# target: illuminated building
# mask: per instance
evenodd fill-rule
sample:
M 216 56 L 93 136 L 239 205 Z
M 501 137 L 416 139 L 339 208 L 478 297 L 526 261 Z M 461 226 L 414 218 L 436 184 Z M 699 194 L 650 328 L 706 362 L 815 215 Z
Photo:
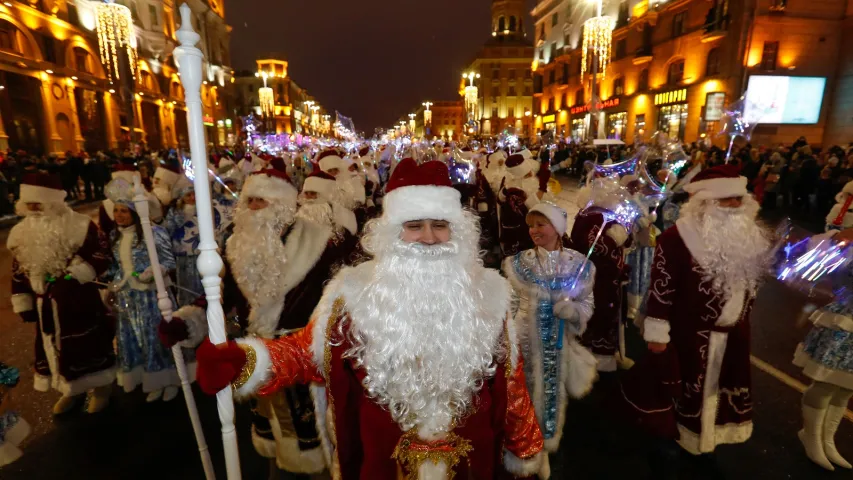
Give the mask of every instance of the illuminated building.
M 97 33 L 96 3 L 80 0 L 61 1 L 39 0 L 28 2 L 7 2 L 0 6 L 0 90 L 0 149 L 22 149 L 32 153 L 58 154 L 86 149 L 90 152 L 128 146 L 130 123 L 136 124 L 134 139 L 154 148 L 188 145 L 183 93 L 171 53 L 175 45 L 175 5 L 172 1 L 124 0 L 116 2 L 129 8 L 133 19 L 132 34 L 135 39 L 138 64 L 127 66 L 135 72 L 135 79 L 112 78 L 102 62 Z M 225 102 L 219 91 L 229 80 L 228 39 L 230 28 L 225 23 L 221 3 L 217 0 L 190 0 L 190 4 L 198 21 L 197 29 L 203 35 L 199 46 L 205 54 L 207 77 L 202 96 L 207 120 L 224 120 Z M 123 80 L 128 80 L 133 95 L 125 106 L 118 100 Z M 208 142 L 224 143 L 225 134 L 209 128 Z M 127 113 L 131 105 L 133 109 L 133 123 Z
M 721 108 L 734 102 L 745 92 L 752 76 L 826 77 L 827 81 L 821 108 L 811 123 L 797 124 L 761 122 L 752 133 L 752 144 L 790 143 L 803 134 L 812 144 L 848 143 L 853 136 L 853 67 L 845 67 L 849 62 L 839 61 L 846 29 L 848 1 L 836 0 L 815 4 L 777 0 L 758 2 L 733 2 L 729 0 L 690 0 L 653 2 L 633 0 L 605 3 L 603 14 L 615 19 L 610 63 L 596 88 L 601 95 L 592 100 L 588 74 L 581 82 L 581 25 L 594 14 L 594 5 L 561 0 L 540 0 L 532 12 L 536 27 L 534 92 L 534 112 L 536 129 L 553 129 L 559 137 L 586 139 L 592 122 L 589 113 L 593 101 L 599 112 L 597 138 L 618 138 L 630 143 L 659 129 L 688 143 L 707 138 L 720 145 L 726 141 L 719 135 Z M 769 102 L 775 109 L 786 101 Z
M 428 117 L 424 115 L 426 105 L 422 105 L 418 108 L 414 110 L 415 115 L 415 129 L 414 133 L 416 137 L 432 139 L 436 137 L 448 140 L 459 140 L 459 137 L 465 127 L 465 123 L 466 113 L 463 100 L 457 100 L 428 102 L 430 106 L 430 113 L 431 125 L 425 125 L 424 119 Z M 474 132 L 464 132 L 470 136 Z
M 533 133 L 530 129 L 532 122 L 531 116 L 525 114 L 531 111 L 533 98 L 533 84 L 530 61 L 533 55 L 533 47 L 526 35 L 524 24 L 526 16 L 526 2 L 522 0 L 492 0 L 491 11 L 491 36 L 476 55 L 476 57 L 462 73 L 476 74 L 473 85 L 477 87 L 477 107 L 475 112 L 468 112 L 474 119 L 475 134 L 496 135 L 508 127 L 527 137 Z M 470 79 L 462 78 L 460 84 L 460 97 L 465 97 L 465 87 L 471 84 Z
M 292 133 L 316 135 L 331 132 L 331 116 L 328 122 L 324 116 L 328 114 L 305 89 L 299 86 L 288 74 L 288 62 L 280 59 L 260 59 L 256 61 L 257 68 L 256 72 L 243 71 L 236 73 L 233 86 L 237 115 L 242 116 L 253 114 L 265 121 L 266 131 L 270 133 Z M 266 84 L 272 91 L 274 101 L 272 115 L 265 117 L 259 95 L 264 86 L 263 74 L 267 75 Z

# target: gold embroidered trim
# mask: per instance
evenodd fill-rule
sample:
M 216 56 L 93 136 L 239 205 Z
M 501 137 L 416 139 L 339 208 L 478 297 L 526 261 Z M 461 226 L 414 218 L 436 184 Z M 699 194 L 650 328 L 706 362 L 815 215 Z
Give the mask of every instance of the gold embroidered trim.
M 427 461 L 431 461 L 435 464 L 442 462 L 446 464 L 448 473 L 447 480 L 451 480 L 455 477 L 454 467 L 474 449 L 469 441 L 451 432 L 445 439 L 429 442 L 423 440 L 418 437 L 416 429 L 411 429 L 401 437 L 391 457 L 406 470 L 404 480 L 417 480 L 420 465 Z
M 246 353 L 246 361 L 237 379 L 232 383 L 232 387 L 235 391 L 243 387 L 248 381 L 254 372 L 257 364 L 257 358 L 255 350 L 251 346 L 238 343 L 237 345 Z

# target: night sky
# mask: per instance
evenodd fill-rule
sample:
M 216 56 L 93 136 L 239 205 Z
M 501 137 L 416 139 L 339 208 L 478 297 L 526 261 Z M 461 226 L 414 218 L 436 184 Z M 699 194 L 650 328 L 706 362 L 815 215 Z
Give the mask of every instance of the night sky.
M 453 100 L 458 98 L 457 91 L 462 70 L 471 61 L 490 34 L 490 0 L 225 0 L 226 21 L 234 27 L 231 38 L 231 59 L 234 70 L 255 69 L 255 59 L 262 56 L 274 56 L 289 61 L 289 75 L 327 108 L 352 117 L 357 129 L 371 137 L 375 127 L 387 127 L 425 100 Z M 527 26 L 528 37 L 532 38 L 532 27 Z M 528 0 L 531 9 L 536 0 Z

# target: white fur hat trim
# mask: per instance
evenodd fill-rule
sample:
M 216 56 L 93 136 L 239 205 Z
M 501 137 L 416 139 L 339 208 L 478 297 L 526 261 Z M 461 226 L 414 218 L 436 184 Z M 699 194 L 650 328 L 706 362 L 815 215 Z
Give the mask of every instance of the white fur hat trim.
M 544 215 L 550 222 L 560 237 L 567 232 L 567 212 L 563 209 L 553 204 L 546 202 L 541 202 L 529 209 L 528 215 L 534 212 Z
M 329 170 L 334 169 L 342 170 L 346 167 L 342 158 L 338 156 L 333 155 L 329 155 L 319 160 L 319 166 L 323 171 L 328 173 Z
M 241 196 L 260 198 L 270 200 L 281 200 L 296 203 L 297 192 L 294 186 L 283 179 L 262 174 L 252 174 L 247 180 L 241 192 Z
M 42 204 L 47 203 L 62 203 L 67 195 L 65 191 L 46 187 L 28 184 L 21 184 L 20 189 L 20 196 L 19 201 L 26 203 L 38 203 Z
M 736 178 L 716 178 L 689 183 L 684 187 L 684 191 L 690 194 L 697 199 L 703 200 L 720 199 L 745 196 L 748 194 L 747 189 L 747 179 L 741 176 Z
M 324 196 L 329 199 L 337 185 L 335 180 L 322 178 L 317 176 L 310 176 L 305 179 L 302 190 L 303 192 L 310 191 Z
M 393 224 L 401 224 L 408 221 L 428 219 L 448 221 L 452 222 L 462 220 L 461 194 L 457 190 L 451 187 L 428 185 L 418 185 L 414 186 L 399 187 L 386 194 L 383 200 L 383 206 L 384 210 L 383 217 Z

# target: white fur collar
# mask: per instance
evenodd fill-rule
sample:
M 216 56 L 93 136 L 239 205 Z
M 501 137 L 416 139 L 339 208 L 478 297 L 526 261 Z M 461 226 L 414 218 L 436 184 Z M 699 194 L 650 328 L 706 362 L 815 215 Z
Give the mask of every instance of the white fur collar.
M 350 299 L 354 300 L 362 292 L 376 265 L 376 261 L 368 261 L 353 267 L 348 267 L 340 270 L 325 288 L 323 295 L 313 314 L 314 330 L 312 334 L 312 353 L 314 361 L 317 366 L 323 367 L 327 340 L 326 332 L 335 300 L 341 297 L 345 303 Z M 513 368 L 517 365 L 519 355 L 517 335 L 513 326 L 507 320 L 511 297 L 511 289 L 508 281 L 499 274 L 496 270 L 481 268 L 481 290 L 484 294 L 481 307 L 486 316 L 494 321 L 495 328 L 492 333 L 497 344 L 498 338 L 505 330 L 510 339 L 510 356 Z M 351 321 L 358 322 L 357 318 Z
M 301 219 L 296 219 L 285 241 L 285 256 L 287 260 L 283 277 L 281 297 L 253 308 L 249 316 L 249 331 L 261 337 L 271 338 L 275 333 L 284 307 L 285 297 L 289 291 L 301 283 L 317 263 L 324 252 L 332 233 L 330 228 L 319 224 Z
M 70 245 L 73 246 L 75 251 L 82 247 L 86 239 L 91 221 L 90 217 L 70 210 L 62 215 L 63 229 L 65 238 L 69 239 Z M 22 237 L 22 229 L 18 229 L 16 224 L 10 231 L 7 241 L 7 248 L 12 249 L 22 244 L 27 242 L 27 238 Z
M 358 229 L 356 217 L 353 211 L 346 208 L 334 202 L 332 205 L 334 221 L 335 225 L 342 227 L 349 231 L 353 235 L 358 235 Z

